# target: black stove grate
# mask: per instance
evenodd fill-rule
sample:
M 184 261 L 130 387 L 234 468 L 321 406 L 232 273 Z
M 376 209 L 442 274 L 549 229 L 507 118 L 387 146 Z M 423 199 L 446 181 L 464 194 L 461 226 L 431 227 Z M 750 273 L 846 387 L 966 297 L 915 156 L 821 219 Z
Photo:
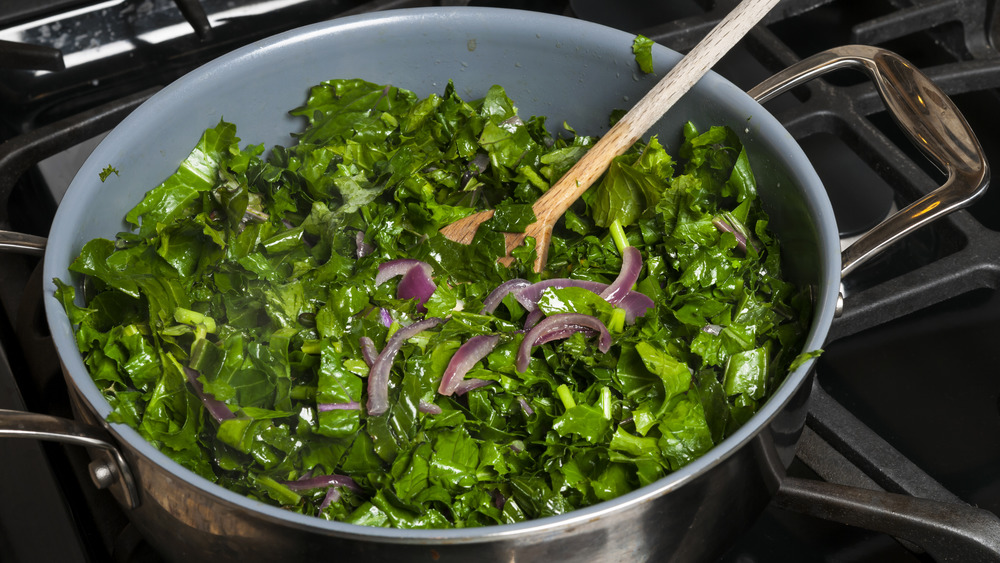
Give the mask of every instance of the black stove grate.
M 988 510 L 1000 513 L 1000 454 L 966 462 L 957 478 L 930 463 L 934 476 L 923 469 L 929 452 L 914 447 L 896 420 L 886 421 L 877 404 L 859 387 L 874 387 L 877 395 L 911 376 L 923 386 L 940 385 L 929 370 L 898 358 L 915 355 L 911 342 L 940 342 L 934 331 L 976 329 L 979 342 L 1000 332 L 1000 299 L 995 295 L 1000 278 L 1000 218 L 997 193 L 990 193 L 978 203 L 918 233 L 847 279 L 846 313 L 833 324 L 828 352 L 820 363 L 814 403 L 792 476 L 857 486 L 851 494 L 876 489 L 947 501 L 963 508 L 970 498 Z M 775 71 L 825 48 L 846 43 L 877 44 L 906 56 L 951 96 L 971 121 L 989 155 L 1000 154 L 996 106 L 1000 83 L 1000 58 L 994 46 L 997 12 L 994 0 L 786 0 L 716 70 L 746 90 Z M 884 216 L 890 205 L 903 205 L 936 188 L 941 178 L 895 130 L 872 86 L 853 75 L 834 73 L 770 102 L 768 107 L 804 147 L 829 188 L 844 235 L 852 235 Z M 57 201 L 36 170 L 38 162 L 112 127 L 157 88 L 189 68 L 238 45 L 222 31 L 201 29 L 201 37 L 190 36 L 170 45 L 172 49 L 188 48 L 192 53 L 169 52 L 172 64 L 166 74 L 125 81 L 108 80 L 107 89 L 76 91 L 66 99 L 30 96 L 0 112 L 0 229 L 45 235 Z M 66 549 L 56 554 L 26 551 L 7 523 L 21 511 L 6 487 L 0 487 L 0 560 L 157 561 L 106 492 L 94 490 L 85 477 L 86 458 L 80 451 L 53 446 L 0 444 L 2 455 L 37 460 L 39 472 L 22 471 L 1 484 L 35 479 L 53 495 L 44 505 L 56 511 L 33 520 L 19 515 L 22 530 L 38 525 Z M 69 415 L 69 406 L 39 308 L 40 273 L 36 257 L 0 254 L 0 302 L 7 313 L 0 321 L 0 397 L 13 397 L 2 406 Z M 806 481 L 791 481 L 744 539 L 723 560 L 926 561 L 933 557 L 909 543 L 900 543 L 881 531 L 868 531 L 787 512 L 803 497 L 813 493 Z M 734 0 L 615 3 L 613 11 L 601 0 L 558 2 L 501 2 L 376 0 L 327 5 L 324 12 L 304 11 L 280 25 L 289 26 L 348 13 L 432 4 L 503 6 L 568 14 L 640 33 L 676 50 L 686 51 L 735 4 Z M 964 406 L 979 425 L 998 430 L 969 445 L 998 446 L 1000 427 L 996 401 L 1000 390 L 985 372 L 968 382 L 951 373 L 939 392 L 954 391 L 958 405 L 939 415 L 960 419 L 947 427 L 960 430 Z M 1000 359 L 989 349 L 978 362 L 962 362 L 960 372 L 973 372 Z M 976 543 L 976 530 L 958 532 L 973 541 L 967 549 L 990 548 L 990 535 Z M 239 39 L 246 42 L 279 30 L 265 25 Z M 915 402 L 921 410 L 934 410 L 934 390 Z M 871 370 L 891 370 L 894 365 L 905 366 L 903 375 L 891 378 Z M 957 479 L 974 475 L 979 487 L 955 487 Z M 971 408 L 977 395 L 988 395 L 991 406 Z M 210 20 L 217 2 L 202 0 Z M 866 385 L 865 378 L 886 377 L 879 386 Z M 891 449 L 879 435 L 908 447 Z M 906 411 L 887 417 L 926 416 Z M 74 77 L 76 88 L 88 80 Z

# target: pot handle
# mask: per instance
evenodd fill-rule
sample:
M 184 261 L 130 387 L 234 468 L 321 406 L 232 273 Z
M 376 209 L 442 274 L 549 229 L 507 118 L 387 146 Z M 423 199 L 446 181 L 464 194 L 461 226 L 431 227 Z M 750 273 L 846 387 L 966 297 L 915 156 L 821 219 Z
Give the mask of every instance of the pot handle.
M 43 237 L 4 230 L 0 230 L 0 252 L 8 251 L 35 256 L 43 256 L 47 240 Z
M 772 501 L 781 508 L 831 521 L 885 533 L 920 547 L 937 561 L 994 561 L 1000 553 L 1000 519 L 992 512 L 961 503 L 952 503 L 801 478 L 785 477 Z
M 845 68 L 857 68 L 867 72 L 893 118 L 910 139 L 948 178 L 943 185 L 888 218 L 858 239 L 842 253 L 841 277 L 846 275 L 893 243 L 915 230 L 953 211 L 966 207 L 984 193 L 990 179 L 989 166 L 979 143 L 966 120 L 948 96 L 915 67 L 895 53 L 876 47 L 861 45 L 847 45 L 824 51 L 801 61 L 776 74 L 747 92 L 761 103 L 830 71 Z
M 0 409 L 0 437 L 29 438 L 46 440 L 98 448 L 108 453 L 112 461 L 109 465 L 102 460 L 96 460 L 89 465 L 91 477 L 97 487 L 101 489 L 106 488 L 116 481 L 120 482 L 126 505 L 133 510 L 139 506 L 139 497 L 132 473 L 110 435 L 101 428 L 85 425 L 70 419 L 40 414 L 4 409 Z

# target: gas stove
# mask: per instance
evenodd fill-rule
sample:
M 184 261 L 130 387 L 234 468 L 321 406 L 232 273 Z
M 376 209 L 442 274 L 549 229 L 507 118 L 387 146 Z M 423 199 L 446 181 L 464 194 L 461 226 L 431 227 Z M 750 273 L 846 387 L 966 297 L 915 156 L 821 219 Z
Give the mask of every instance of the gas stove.
M 845 305 L 817 367 L 808 421 L 786 486 L 722 561 L 898 562 L 1000 560 L 1000 538 L 993 527 L 1000 508 L 1000 356 L 1000 195 L 993 189 L 971 207 L 917 232 L 844 279 Z M 542 11 L 585 19 L 640 34 L 681 52 L 686 51 L 734 5 L 734 1 L 693 0 L 610 2 L 599 0 L 538 1 L 276 0 L 13 0 L 0 5 L 0 230 L 23 232 L 26 240 L 47 235 L 55 209 L 73 174 L 104 133 L 158 89 L 202 63 L 249 42 L 305 24 L 360 12 L 429 5 L 486 5 Z M 869 44 L 895 51 L 924 71 L 961 108 L 990 158 L 1000 154 L 1000 54 L 996 49 L 998 6 L 994 0 L 784 0 L 715 70 L 744 89 L 808 55 L 843 44 Z M 804 85 L 766 104 L 807 152 L 827 187 L 846 244 L 897 208 L 936 188 L 943 178 L 897 130 L 864 76 L 842 70 Z M 0 511 L 0 561 L 160 561 L 109 494 L 92 486 L 83 449 L 23 440 L 0 440 Z M 0 251 L 0 407 L 71 416 L 69 399 L 41 312 L 40 261 L 36 255 Z M 862 527 L 841 524 L 858 503 L 874 516 Z M 941 502 L 929 514 L 906 501 L 915 497 Z

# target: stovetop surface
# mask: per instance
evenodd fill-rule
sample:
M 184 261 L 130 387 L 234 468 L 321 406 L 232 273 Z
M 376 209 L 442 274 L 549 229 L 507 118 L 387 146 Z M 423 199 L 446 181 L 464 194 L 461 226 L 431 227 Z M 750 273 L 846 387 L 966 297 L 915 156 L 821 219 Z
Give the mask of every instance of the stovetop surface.
M 1000 195 L 994 190 L 955 220 L 932 226 L 847 280 L 847 314 L 834 325 L 833 336 L 816 368 L 818 382 L 830 395 L 932 477 L 967 502 L 1000 514 L 1000 378 L 996 377 L 1000 354 L 1000 299 L 995 290 L 1000 254 L 978 255 L 998 248 Z M 727 57 L 716 70 L 743 88 L 749 88 L 788 62 L 787 56 L 803 57 L 825 48 L 852 42 L 873 42 L 896 51 L 925 68 L 946 88 L 971 122 L 989 156 L 1000 155 L 997 103 L 1000 70 L 979 73 L 969 86 L 953 77 L 952 66 L 965 61 L 997 63 L 988 43 L 990 31 L 959 22 L 980 5 L 987 26 L 994 2 L 960 1 L 927 3 L 916 0 L 787 0 L 781 5 L 794 16 L 767 24 L 767 33 L 751 37 L 749 47 Z M 32 460 L 32 464 L 0 464 L 0 483 L 17 483 L 16 487 L 0 487 L 0 561 L 157 561 L 104 491 L 96 491 L 69 469 L 86 462 L 77 449 L 19 441 L 0 441 L 0 459 Z M 855 234 L 885 216 L 888 207 L 941 180 L 903 140 L 892 137 L 892 125 L 882 111 L 857 118 L 878 128 L 922 171 L 910 185 L 894 172 L 880 169 L 844 142 L 837 127 L 821 127 L 797 138 L 813 159 L 837 207 L 838 222 L 845 236 Z M 757 561 L 878 562 L 930 561 L 889 536 L 797 514 L 772 506 L 721 560 L 742 563 Z M 13 285 L 15 297 L 3 297 L 7 314 L 0 326 L 0 408 L 31 408 L 68 416 L 68 403 L 50 351 L 21 350 L 25 326 L 38 328 L 39 319 L 23 319 L 19 286 L 37 279 L 36 261 L 0 256 L 0 292 Z M 670 24 L 680 18 L 700 18 L 714 3 L 697 1 L 608 3 L 600 0 L 574 0 L 567 2 L 473 2 L 468 4 L 534 9 L 577 16 L 648 36 L 681 50 L 691 47 L 690 31 Z M 1 109 L 0 140 L 62 118 L 106 98 L 87 88 L 64 104 L 29 100 L 27 118 Z M 805 94 L 787 95 L 767 105 L 777 116 L 792 115 L 838 89 L 853 93 L 865 80 L 847 73 L 832 75 Z M 890 32 L 885 26 L 901 12 L 913 13 L 912 5 L 931 11 L 931 32 Z M 195 63 L 178 54 L 166 75 L 132 80 L 108 79 L 132 88 L 167 82 Z M 4 211 L 0 228 L 18 227 L 45 233 L 46 227 L 33 217 L 47 214 Z M 911 298 L 894 296 L 914 281 L 934 287 Z M 39 6 L 17 2 L 8 5 L 21 23 Z M 38 197 L 14 191 L 10 206 L 32 207 Z M 939 293 L 932 277 L 948 275 L 959 279 Z M 810 468 L 797 460 L 789 473 L 815 479 Z M 941 272 L 932 265 L 955 257 L 958 272 Z M 254 38 L 249 32 L 245 38 L 226 38 L 218 53 Z M 788 49 L 762 56 L 772 36 Z M 329 15 L 351 8 L 357 3 L 331 3 Z M 140 5 L 165 11 L 171 2 L 158 0 Z M 371 4 L 388 7 L 418 3 L 383 1 Z M 92 5 L 97 3 L 50 0 L 54 4 Z M 204 0 L 209 13 L 224 4 Z M 815 109 L 817 123 L 828 110 Z M 198 42 L 190 36 L 173 44 Z M 286 22 L 265 29 L 269 35 Z

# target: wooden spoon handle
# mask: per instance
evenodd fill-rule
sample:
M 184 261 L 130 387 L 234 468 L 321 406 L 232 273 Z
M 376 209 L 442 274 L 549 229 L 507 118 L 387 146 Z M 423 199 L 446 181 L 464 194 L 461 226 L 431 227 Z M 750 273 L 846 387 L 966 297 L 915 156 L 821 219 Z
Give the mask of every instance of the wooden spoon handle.
M 533 209 L 541 224 L 557 220 L 605 171 L 613 158 L 622 154 L 646 133 L 666 112 L 683 95 L 766 15 L 781 0 L 744 0 L 714 28 L 620 120 L 558 181 L 535 202 Z

